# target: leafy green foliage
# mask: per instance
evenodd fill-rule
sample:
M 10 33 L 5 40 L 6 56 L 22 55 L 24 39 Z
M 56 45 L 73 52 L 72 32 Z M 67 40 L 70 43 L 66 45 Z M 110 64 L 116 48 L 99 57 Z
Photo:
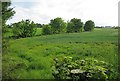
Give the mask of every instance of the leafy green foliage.
M 34 22 L 32 21 L 31 23 L 30 20 L 24 20 L 26 21 L 22 20 L 21 22 L 15 23 L 13 25 L 13 32 L 14 36 L 18 38 L 22 37 L 23 38 L 27 37 L 31 37 L 35 35 L 36 31 L 36 26 Z
M 42 28 L 44 26 L 42 24 L 36 23 L 37 28 Z
M 2 38 L 2 52 L 3 54 L 7 54 L 8 52 L 9 43 L 9 39 L 7 38 Z
M 43 35 L 47 35 L 52 34 L 52 30 L 50 25 L 44 25 L 43 28 Z
M 76 32 L 81 32 L 83 27 L 83 22 L 81 22 L 81 19 L 78 19 L 74 18 L 69 21 L 71 22 L 68 22 L 67 29 L 68 34 L 69 33 Z
M 52 30 L 53 34 L 64 33 L 66 30 L 66 24 L 63 19 L 62 21 L 62 18 L 58 18 L 60 17 L 53 19 L 50 21 L 50 23 Z
M 94 29 L 95 25 L 95 24 L 92 20 L 88 20 L 85 24 L 84 26 L 84 30 L 87 31 L 92 31 Z
M 92 58 L 88 58 L 81 60 L 75 60 L 71 57 L 66 57 L 62 58 L 55 58 L 54 60 L 55 64 L 54 62 L 53 77 L 54 75 L 55 79 L 79 79 L 84 81 L 89 80 L 87 81 L 91 80 L 90 81 L 95 79 L 99 79 L 103 80 L 112 79 L 115 77 L 113 76 L 111 77 L 112 74 L 115 73 L 115 70 L 113 70 L 112 65 L 107 63 L 103 61 L 99 61 Z
M 15 13 L 16 12 L 12 10 L 14 9 L 10 7 L 11 3 L 12 2 L 2 2 L 2 15 L 3 23 L 5 20 L 5 22 L 12 17 Z
M 7 53 L 8 44 L 8 40 L 5 36 L 5 34 L 8 30 L 7 26 L 6 25 L 6 21 L 12 17 L 15 13 L 15 11 L 13 11 L 13 8 L 10 8 L 11 2 L 2 2 L 2 48 L 3 48 L 2 52 L 3 54 Z
M 3 29 L 2 27 L 3 36 L 4 34 L 7 30 L 7 28 L 6 24 L 5 24 L 7 20 L 11 18 L 15 13 L 16 12 L 12 10 L 14 9 L 10 7 L 11 3 L 12 2 L 2 2 L 2 25 Z
M 19 76 L 16 72 L 16 70 L 20 70 L 21 72 L 22 69 L 26 69 L 27 67 L 25 63 L 24 64 L 24 60 L 21 59 L 21 61 L 19 58 L 15 59 L 14 57 L 12 58 L 3 59 L 2 63 L 3 61 L 3 64 L 6 62 L 6 65 L 1 65 L 4 67 L 8 67 L 7 68 L 3 68 L 2 77 L 4 79 L 19 79 Z M 10 61 L 11 64 L 9 64 Z M 17 78 L 16 76 L 17 74 Z M 8 63 L 8 61 L 9 61 L 9 62 Z M 18 63 L 18 61 L 19 61 L 19 62 Z M 12 73 L 11 74 L 11 72 L 12 72 Z

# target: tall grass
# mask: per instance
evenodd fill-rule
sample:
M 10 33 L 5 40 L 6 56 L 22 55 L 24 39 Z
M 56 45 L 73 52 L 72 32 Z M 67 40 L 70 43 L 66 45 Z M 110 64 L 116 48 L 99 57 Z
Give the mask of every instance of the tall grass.
M 13 40 L 12 38 L 10 41 L 9 54 L 3 56 L 3 64 L 4 72 L 3 74 L 4 78 L 11 78 L 30 79 L 51 79 L 53 78 L 52 74 L 52 70 L 53 58 L 61 56 L 63 57 L 66 56 L 71 56 L 75 59 L 83 59 L 86 57 L 91 57 L 100 60 L 105 61 L 109 63 L 113 64 L 114 68 L 117 68 L 117 47 L 118 49 L 117 40 L 117 30 L 115 29 L 95 29 L 95 31 L 91 32 L 73 33 L 61 34 L 40 36 L 28 38 L 24 38 Z M 11 72 L 11 69 L 15 69 L 13 70 Z M 40 33 L 38 32 L 37 32 L 38 34 Z

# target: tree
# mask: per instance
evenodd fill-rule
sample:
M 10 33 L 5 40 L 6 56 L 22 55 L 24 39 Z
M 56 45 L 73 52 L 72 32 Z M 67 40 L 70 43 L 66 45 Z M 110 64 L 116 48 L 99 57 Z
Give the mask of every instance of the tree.
M 88 20 L 85 24 L 84 26 L 84 30 L 87 31 L 92 31 L 94 29 L 95 25 L 93 21 L 92 20 Z
M 2 2 L 2 51 L 3 55 L 5 53 L 7 53 L 8 43 L 8 38 L 5 37 L 5 33 L 9 30 L 7 30 L 6 21 L 10 19 L 11 17 L 12 19 L 12 17 L 15 13 L 16 12 L 12 10 L 14 9 L 10 7 L 11 3 L 12 2 Z
M 37 28 L 35 23 L 32 21 L 32 22 L 29 20 L 24 20 L 26 21 L 22 20 L 21 22 L 15 23 L 13 25 L 13 32 L 14 36 L 18 38 L 22 37 L 23 38 L 27 37 L 31 37 L 35 35 L 36 31 L 36 27 Z
M 44 26 L 42 24 L 36 23 L 37 28 L 42 28 Z
M 72 22 L 68 22 L 67 25 L 67 33 L 72 33 L 74 28 L 74 24 Z
M 6 24 L 6 21 L 10 19 L 11 17 L 12 19 L 12 17 L 15 13 L 16 12 L 12 10 L 14 9 L 10 7 L 11 3 L 12 2 L 2 2 L 2 26 L 3 24 L 2 28 L 3 26 L 2 31 L 4 34 L 7 30 L 6 26 L 7 28 Z
M 47 35 L 52 34 L 52 30 L 50 25 L 43 25 L 43 30 L 42 28 L 43 32 L 43 35 Z
M 50 22 L 51 27 L 54 34 L 62 33 L 66 31 L 66 24 L 63 19 L 62 21 L 62 18 L 58 18 L 60 17 L 54 19 L 53 18 Z
M 83 27 L 83 22 L 81 22 L 81 19 L 74 18 L 69 21 L 71 22 L 68 22 L 67 29 L 68 34 L 69 33 L 76 32 L 81 32 Z

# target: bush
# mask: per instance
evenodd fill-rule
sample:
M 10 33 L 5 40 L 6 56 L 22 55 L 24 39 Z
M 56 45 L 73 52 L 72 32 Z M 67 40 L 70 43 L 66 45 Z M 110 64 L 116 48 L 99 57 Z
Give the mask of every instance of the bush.
M 54 61 L 53 71 L 53 75 L 55 79 L 79 79 L 83 81 L 87 81 L 91 80 L 89 81 L 96 79 L 100 79 L 104 80 L 111 79 L 115 78 L 115 75 L 113 74 L 117 74 L 115 72 L 117 71 L 113 70 L 112 65 L 107 63 L 103 61 L 99 61 L 92 58 L 87 58 L 84 60 L 73 60 L 73 58 L 71 57 L 65 57 L 63 58 L 55 58 Z
M 10 62 L 12 63 L 6 66 L 3 66 L 7 68 L 3 68 L 2 75 L 2 77 L 3 81 L 7 81 L 6 80 L 7 79 L 21 79 L 17 76 L 19 76 L 19 73 L 15 72 L 18 70 L 19 71 L 23 69 L 26 69 L 27 68 L 26 64 L 21 62 L 22 63 L 14 62 Z M 4 64 L 5 64 L 5 63 L 4 62 Z M 7 63 L 6 62 L 6 64 L 7 64 Z M 4 79 L 5 79 L 5 80 L 4 80 Z
M 36 26 L 34 22 L 32 21 L 31 23 L 30 20 L 24 20 L 26 21 L 22 20 L 21 22 L 15 23 L 13 25 L 13 31 L 14 37 L 20 38 L 20 37 L 24 38 L 27 37 L 31 37 L 35 35 L 36 31 Z
M 52 34 L 52 30 L 50 25 L 44 25 L 42 31 L 43 29 L 43 35 L 48 35 Z

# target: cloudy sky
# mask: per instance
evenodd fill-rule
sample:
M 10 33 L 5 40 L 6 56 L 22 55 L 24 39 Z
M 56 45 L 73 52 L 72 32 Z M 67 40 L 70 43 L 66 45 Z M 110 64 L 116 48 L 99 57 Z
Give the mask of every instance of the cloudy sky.
M 118 24 L 118 4 L 119 0 L 27 0 L 29 1 L 21 0 L 12 0 L 12 8 L 13 6 L 16 13 L 7 23 L 12 23 L 20 21 L 23 19 L 28 19 L 32 20 L 37 23 L 45 24 L 49 23 L 51 19 L 53 19 L 57 17 L 61 17 L 62 18 L 66 21 L 67 21 L 73 18 L 80 18 L 84 23 L 88 20 L 93 20 L 97 26 L 117 26 Z

